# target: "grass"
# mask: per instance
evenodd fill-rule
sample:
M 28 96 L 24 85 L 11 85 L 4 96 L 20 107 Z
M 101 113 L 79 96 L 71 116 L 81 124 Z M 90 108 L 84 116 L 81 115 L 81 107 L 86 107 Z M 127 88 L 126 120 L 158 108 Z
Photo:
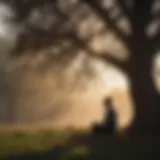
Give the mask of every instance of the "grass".
M 93 136 L 86 132 L 79 131 L 52 131 L 42 130 L 44 131 L 30 132 L 26 133 L 20 132 L 0 132 L 0 160 L 48 160 L 52 159 L 57 160 L 97 160 L 95 159 L 104 160 L 112 160 L 116 159 L 131 160 L 144 160 L 142 159 L 149 160 L 160 159 L 160 144 L 152 141 L 148 142 L 147 140 L 143 141 L 140 139 L 136 141 L 129 141 L 124 139 L 118 138 L 112 138 L 104 136 Z

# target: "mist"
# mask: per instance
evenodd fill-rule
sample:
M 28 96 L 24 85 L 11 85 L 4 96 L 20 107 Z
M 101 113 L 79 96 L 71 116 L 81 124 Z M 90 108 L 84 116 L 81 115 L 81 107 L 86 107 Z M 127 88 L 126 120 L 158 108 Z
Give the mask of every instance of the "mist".
M 110 29 L 105 29 L 103 21 L 98 18 L 91 10 L 90 8 L 78 1 L 61 1 L 57 4 L 47 1 L 37 1 L 31 6 L 31 1 L 22 1 L 19 5 L 29 7 L 25 10 L 17 8 L 20 6 L 14 6 L 12 1 L 0 2 L 0 48 L 1 52 L 0 63 L 1 68 L 0 75 L 0 102 L 1 106 L 0 117 L 1 122 L 6 124 L 50 124 L 53 126 L 91 126 L 92 123 L 102 121 L 104 112 L 103 101 L 107 96 L 112 96 L 116 106 L 116 110 L 118 114 L 118 125 L 122 128 L 130 123 L 134 115 L 134 111 L 132 107 L 132 103 L 129 91 L 129 83 L 125 74 L 113 65 L 96 56 L 106 51 L 109 53 L 113 51 L 115 53 L 119 52 L 121 54 L 111 56 L 124 60 L 129 56 L 129 52 L 122 42 L 118 41 Z M 77 44 L 72 34 L 73 30 L 80 39 L 86 40 L 88 49 L 82 48 L 82 45 Z M 124 17 L 118 25 L 128 34 L 130 31 L 129 25 Z M 97 54 L 94 57 L 90 53 L 90 49 Z M 61 11 L 61 15 L 56 11 Z

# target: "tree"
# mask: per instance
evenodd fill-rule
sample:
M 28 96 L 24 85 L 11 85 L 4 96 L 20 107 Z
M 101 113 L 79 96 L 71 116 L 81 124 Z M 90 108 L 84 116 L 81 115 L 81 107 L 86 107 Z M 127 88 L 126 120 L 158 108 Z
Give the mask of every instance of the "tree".
M 160 126 L 160 98 L 156 88 L 154 84 L 152 73 L 153 65 L 153 59 L 156 53 L 156 50 L 159 46 L 158 42 L 160 39 L 160 26 L 153 37 L 148 37 L 146 30 L 150 23 L 154 20 L 159 18 L 158 10 L 154 16 L 153 13 L 153 4 L 156 2 L 153 0 L 133 0 L 131 3 L 132 7 L 127 6 L 127 0 L 118 0 L 116 1 L 123 12 L 127 17 L 130 23 L 132 33 L 129 35 L 127 35 L 120 30 L 116 25 L 116 21 L 111 18 L 107 12 L 109 11 L 103 7 L 98 0 L 84 0 L 84 2 L 91 6 L 98 16 L 100 16 L 109 27 L 111 28 L 118 38 L 122 40 L 130 51 L 130 56 L 127 61 L 120 63 L 114 59 L 113 63 L 115 64 L 124 71 L 130 80 L 132 97 L 134 101 L 135 109 L 135 114 L 134 126 L 140 131 L 149 131 L 153 132 L 158 130 Z M 104 57 L 107 61 L 107 56 L 104 55 Z

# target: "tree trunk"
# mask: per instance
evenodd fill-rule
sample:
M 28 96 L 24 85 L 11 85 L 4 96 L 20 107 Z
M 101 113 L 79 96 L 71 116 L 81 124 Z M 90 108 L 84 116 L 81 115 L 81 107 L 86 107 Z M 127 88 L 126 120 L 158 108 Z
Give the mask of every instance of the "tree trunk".
M 129 76 L 131 88 L 131 93 L 133 98 L 133 102 L 135 107 L 135 118 L 133 124 L 131 128 L 135 131 L 137 131 L 144 134 L 149 133 L 157 132 L 160 126 L 159 120 L 160 114 L 160 99 L 158 93 L 154 84 L 153 77 L 152 68 L 153 70 L 153 52 L 146 46 L 137 45 L 139 46 L 134 46 L 133 50 L 133 55 L 130 59 L 129 64 Z

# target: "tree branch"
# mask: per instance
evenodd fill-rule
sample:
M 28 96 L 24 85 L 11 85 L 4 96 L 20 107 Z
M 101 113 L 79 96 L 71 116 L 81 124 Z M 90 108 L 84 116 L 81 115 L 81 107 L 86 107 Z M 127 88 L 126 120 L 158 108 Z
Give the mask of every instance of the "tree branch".
M 117 0 L 117 2 L 122 12 L 125 14 L 129 21 L 133 21 L 132 20 L 133 17 L 131 16 L 133 16 L 131 11 L 128 9 L 126 3 L 125 5 L 125 0 Z
M 114 32 L 117 37 L 118 38 L 124 42 L 126 44 L 128 44 L 129 43 L 128 38 L 116 25 L 114 21 L 109 17 L 109 12 L 108 14 L 107 10 L 104 10 L 99 3 L 99 1 L 97 0 L 83 0 L 83 2 L 87 3 L 97 14 L 98 15 L 100 16 L 107 26 L 108 27 Z
M 111 53 L 104 52 L 106 53 L 102 54 L 94 56 L 94 57 L 103 59 L 103 60 L 112 64 L 119 68 L 124 72 L 126 73 L 127 71 L 127 63 L 124 62 L 112 56 L 111 57 Z
M 97 53 L 90 48 L 86 43 L 87 42 L 85 42 L 78 37 L 77 37 L 75 33 L 74 32 L 71 36 L 71 37 L 77 45 L 81 48 L 85 49 L 88 52 L 86 53 L 92 57 L 105 60 L 105 61 L 110 63 L 121 69 L 122 71 L 126 73 L 127 71 L 127 63 L 124 62 L 110 55 L 114 55 L 111 53 L 106 52 L 102 53 Z
M 147 26 L 150 21 L 152 17 L 151 10 L 152 12 L 152 6 L 154 2 L 154 0 L 144 0 L 138 1 L 140 0 L 134 0 L 133 15 L 133 19 L 132 23 L 134 27 L 135 25 L 139 28 L 141 28 L 141 30 L 144 30 L 146 26 Z

